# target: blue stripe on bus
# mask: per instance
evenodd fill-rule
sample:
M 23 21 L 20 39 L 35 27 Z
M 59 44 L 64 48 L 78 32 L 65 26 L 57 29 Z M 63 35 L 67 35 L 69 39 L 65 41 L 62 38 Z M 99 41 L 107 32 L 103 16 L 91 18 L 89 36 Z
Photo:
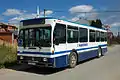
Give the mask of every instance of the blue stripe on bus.
M 97 50 L 92 50 L 80 53 L 78 56 L 78 62 L 89 59 L 90 58 L 96 57 L 98 54 L 98 50 L 96 49 Z M 56 57 L 55 58 L 55 67 L 58 68 L 65 67 L 69 65 L 68 59 L 70 58 L 66 55 L 62 55 L 64 56 Z M 107 52 L 107 46 L 106 48 L 102 48 L 102 53 L 104 56 L 105 52 Z
M 53 54 L 50 52 L 29 52 L 25 51 L 21 52 L 19 51 L 16 53 L 21 54 L 37 54 L 46 55 L 50 55 L 61 54 L 73 51 L 71 50 L 65 50 L 67 51 L 62 51 L 56 52 Z M 87 48 L 75 49 L 78 51 L 90 49 L 94 48 L 98 48 L 98 46 L 94 46 L 96 47 L 91 47 Z M 99 45 L 102 47 L 107 46 L 107 44 L 103 45 Z
M 76 49 L 76 51 L 87 50 L 87 49 L 98 48 L 98 46 L 94 47 L 92 47 L 86 48 Z M 73 51 L 71 50 L 67 50 L 65 51 L 55 52 L 55 54 L 65 53 Z

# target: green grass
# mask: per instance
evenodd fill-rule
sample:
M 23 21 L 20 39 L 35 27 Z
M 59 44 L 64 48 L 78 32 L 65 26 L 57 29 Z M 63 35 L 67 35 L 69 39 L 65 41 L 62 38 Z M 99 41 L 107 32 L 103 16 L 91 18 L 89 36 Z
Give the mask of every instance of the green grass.
M 10 66 L 16 63 L 16 55 L 17 51 L 15 47 L 14 49 L 12 46 L 7 47 L 9 46 L 0 45 L 0 68 L 2 68 Z

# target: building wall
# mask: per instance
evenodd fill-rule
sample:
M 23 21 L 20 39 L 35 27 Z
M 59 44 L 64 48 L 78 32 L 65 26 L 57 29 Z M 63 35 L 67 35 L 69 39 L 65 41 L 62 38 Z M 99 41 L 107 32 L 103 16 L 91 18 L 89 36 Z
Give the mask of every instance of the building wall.
M 16 29 L 17 30 L 16 26 L 9 25 L 2 23 L 0 23 L 0 40 L 2 40 L 9 43 L 17 43 L 17 35 L 15 33 Z
M 7 42 L 12 43 L 12 33 L 8 32 L 0 32 L 0 39 Z

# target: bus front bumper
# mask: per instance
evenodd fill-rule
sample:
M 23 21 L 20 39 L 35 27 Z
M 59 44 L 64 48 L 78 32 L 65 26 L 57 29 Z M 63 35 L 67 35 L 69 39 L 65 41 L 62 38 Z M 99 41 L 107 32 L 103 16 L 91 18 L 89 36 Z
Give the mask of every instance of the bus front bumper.
M 17 56 L 17 60 L 19 64 L 25 64 L 37 66 L 42 67 L 54 67 L 54 58 L 49 58 L 41 57 L 37 57 L 23 56 Z

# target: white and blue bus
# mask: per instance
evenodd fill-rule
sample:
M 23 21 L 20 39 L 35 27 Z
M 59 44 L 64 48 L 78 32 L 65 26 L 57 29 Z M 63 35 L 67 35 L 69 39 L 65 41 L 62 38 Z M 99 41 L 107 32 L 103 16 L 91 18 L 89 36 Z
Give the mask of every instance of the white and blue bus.
M 47 17 L 43 18 L 37 18 L 33 19 L 23 20 L 20 22 L 20 26 L 18 42 L 18 46 L 17 59 L 19 63 L 23 63 L 27 64 L 34 65 L 42 67 L 46 67 L 59 68 L 68 66 L 72 68 L 75 67 L 78 62 L 91 58 L 96 57 L 100 57 L 104 55 L 107 50 L 107 31 L 104 29 L 96 28 L 91 26 L 83 25 L 79 24 L 64 20 L 52 18 L 50 17 Z

